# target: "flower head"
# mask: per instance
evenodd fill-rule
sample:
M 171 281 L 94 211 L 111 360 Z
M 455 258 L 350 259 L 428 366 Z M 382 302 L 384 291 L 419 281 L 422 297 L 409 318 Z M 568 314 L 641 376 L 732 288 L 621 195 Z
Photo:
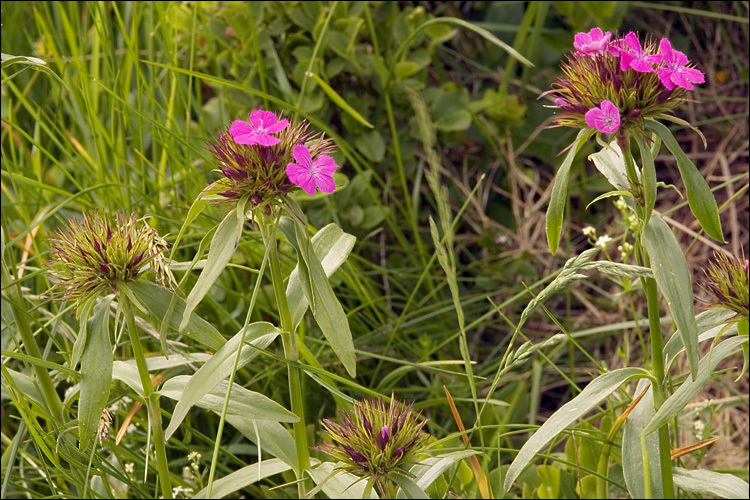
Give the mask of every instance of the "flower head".
M 121 212 L 117 214 L 114 224 L 96 211 L 84 215 L 82 219 L 70 219 L 66 230 L 57 229 L 54 238 L 50 238 L 52 258 L 48 265 L 50 274 L 61 291 L 53 294 L 52 298 L 60 302 L 71 300 L 79 303 L 96 298 L 102 291 L 117 292 L 119 283 L 138 280 L 149 267 L 162 285 L 171 285 L 174 279 L 167 266 L 167 260 L 164 253 L 168 245 L 162 237 L 144 221 L 138 221 L 133 213 L 129 216 Z
M 591 56 L 601 54 L 605 52 L 611 36 L 611 32 L 603 33 L 601 29 L 597 27 L 589 31 L 588 33 L 582 32 L 577 33 L 574 38 L 574 46 L 577 50 L 579 55 L 586 55 Z
M 330 176 L 336 167 L 329 155 L 334 149 L 333 141 L 318 134 L 307 133 L 309 122 L 290 123 L 286 120 L 278 121 L 275 114 L 260 110 L 250 114 L 251 125 L 241 121 L 234 121 L 228 131 L 219 131 L 209 148 L 218 161 L 219 168 L 216 172 L 221 174 L 222 178 L 208 186 L 204 192 L 212 194 L 221 202 L 236 202 L 243 197 L 247 197 L 253 206 L 275 203 L 289 192 L 300 186 L 308 192 L 312 183 L 312 193 L 316 186 L 325 192 L 331 192 L 335 186 Z M 298 164 L 304 168 L 291 170 L 292 174 L 288 175 L 289 164 Z M 304 182 L 298 183 L 300 176 Z
M 748 259 L 742 259 L 722 253 L 715 253 L 713 261 L 705 271 L 706 279 L 699 284 L 715 301 L 714 307 L 732 310 L 736 313 L 736 319 L 748 320 L 749 314 L 749 293 L 748 286 L 750 281 L 748 275 L 749 270 Z
M 657 68 L 657 73 L 664 87 L 671 90 L 678 86 L 689 90 L 693 90 L 693 83 L 705 83 L 705 78 L 703 73 L 696 69 L 686 66 L 689 62 L 685 54 L 677 50 L 672 49 L 671 44 L 666 38 L 662 38 L 659 47 L 660 55 L 664 64 L 662 67 Z
M 279 143 L 281 139 L 272 135 L 277 133 L 286 128 L 289 124 L 288 120 L 284 119 L 279 121 L 276 115 L 272 112 L 261 110 L 257 110 L 250 113 L 249 118 L 250 123 L 239 120 L 235 120 L 230 127 L 229 132 L 235 142 L 239 144 L 249 145 L 256 144 L 264 146 L 271 146 Z
M 624 37 L 605 42 L 608 33 L 592 30 L 588 33 L 579 33 L 574 41 L 575 49 L 561 66 L 562 76 L 556 79 L 549 91 L 542 93 L 539 97 L 548 96 L 555 102 L 553 108 L 558 110 L 554 118 L 555 126 L 568 126 L 576 128 L 589 128 L 601 133 L 617 133 L 624 136 L 634 132 L 646 137 L 645 120 L 669 119 L 673 110 L 688 99 L 689 84 L 702 82 L 702 73 L 684 65 L 688 62 L 682 53 L 672 50 L 667 41 L 663 40 L 658 47 L 648 36 L 642 44 L 635 32 L 629 32 Z
M 341 412 L 343 426 L 328 419 L 322 419 L 321 424 L 332 439 L 338 443 L 324 443 L 317 448 L 346 464 L 339 469 L 374 480 L 384 497 L 386 497 L 386 482 L 392 473 L 408 474 L 403 466 L 417 461 L 426 454 L 428 435 L 421 430 L 428 420 L 418 421 L 419 413 L 413 413 L 412 404 L 405 406 L 392 397 L 389 405 L 380 400 L 359 400 L 354 403 L 352 414 Z
M 307 193 L 311 195 L 315 193 L 317 187 L 321 192 L 330 193 L 335 190 L 335 183 L 333 179 L 333 174 L 338 167 L 334 160 L 330 156 L 324 155 L 320 155 L 314 162 L 311 156 L 309 149 L 305 146 L 294 146 L 293 153 L 294 159 L 299 163 L 291 163 L 287 164 L 286 171 L 289 178 L 293 183 L 299 186 Z
M 595 107 L 586 112 L 584 116 L 587 124 L 592 128 L 604 133 L 611 134 L 617 131 L 620 125 L 620 113 L 615 104 L 607 100 L 603 100 L 599 107 Z

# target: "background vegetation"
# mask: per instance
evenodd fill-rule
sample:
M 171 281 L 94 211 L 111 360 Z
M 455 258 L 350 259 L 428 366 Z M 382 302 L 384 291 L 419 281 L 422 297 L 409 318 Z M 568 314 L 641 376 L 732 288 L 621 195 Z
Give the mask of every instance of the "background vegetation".
M 666 36 L 706 74 L 706 83 L 694 93 L 696 101 L 678 112 L 707 136 L 707 149 L 690 129 L 672 129 L 715 191 L 730 253 L 748 255 L 748 6 L 740 2 L 2 2 L 2 53 L 44 60 L 2 60 L 2 257 L 14 280 L 3 283 L 2 330 L 3 368 L 29 374 L 37 361 L 24 357 L 6 299 L 7 290 L 20 284 L 25 313 L 62 396 L 74 382 L 55 366 L 67 364 L 78 327 L 71 310 L 47 300 L 46 239 L 66 218 L 94 209 L 136 211 L 173 242 L 196 195 L 215 178 L 215 162 L 205 145 L 214 133 L 257 107 L 306 118 L 338 143 L 337 161 L 348 181 L 330 197 L 299 197 L 312 225 L 319 229 L 332 220 L 358 238 L 351 256 L 334 277 L 334 289 L 347 312 L 357 350 L 357 383 L 336 385 L 353 398 L 392 394 L 414 403 L 430 421 L 426 428 L 440 440 L 458 429 L 442 387 L 448 386 L 466 426 L 472 426 L 477 416 L 459 344 L 464 324 L 479 397 L 485 397 L 522 309 L 567 259 L 592 245 L 580 230 L 588 224 L 617 240 L 625 226 L 610 203 L 586 204 L 609 188 L 585 158 L 594 148 L 586 145 L 574 164 L 561 249 L 551 256 L 544 235 L 544 214 L 560 152 L 574 139 L 574 131 L 547 128 L 552 113 L 537 96 L 551 85 L 576 33 L 593 27 Z M 577 392 L 601 370 L 640 364 L 642 344 L 631 316 L 645 317 L 645 303 L 629 303 L 620 282 L 594 275 L 553 297 L 524 324 L 523 339 L 537 343 L 563 331 L 569 338 L 537 352 L 502 379 L 472 441 L 493 484 L 533 428 Z M 88 459 L 62 438 L 75 424 L 43 439 L 22 423 L 16 403 L 9 400 L 4 370 L 2 420 L 2 497 L 68 496 L 86 474 Z M 689 467 L 706 467 L 748 476 L 748 379 L 735 380 L 738 358 L 683 415 L 676 444 L 719 436 L 717 444 L 680 459 Z M 594 473 L 606 425 L 629 400 L 623 393 L 549 449 L 549 464 L 529 469 L 511 496 L 538 496 L 542 485 L 557 484 L 552 496 L 587 496 L 586 477 Z M 264 253 L 258 234 L 242 241 L 230 266 L 198 308 L 199 314 L 228 336 L 241 328 L 249 298 L 248 287 Z M 115 479 L 92 484 L 103 495 L 152 497 L 154 483 L 143 483 L 146 418 L 143 410 L 133 418 L 139 426 L 118 444 L 107 440 L 94 456 L 92 468 Z M 418 117 L 427 116 L 451 210 L 459 300 L 455 303 L 430 236 L 428 218 L 440 209 L 425 177 L 429 157 Z M 173 472 L 191 464 L 188 454 L 196 450 L 204 459 L 174 483 L 200 490 L 216 436 L 217 416 L 196 408 L 167 445 Z M 696 283 L 716 244 L 701 235 L 685 202 L 676 191 L 661 198 L 657 210 L 668 214 L 686 253 Z M 289 407 L 284 362 L 268 357 L 242 369 L 234 380 Z M 256 460 L 257 449 L 229 426 L 224 432 L 217 478 Z M 311 442 L 321 441 L 317 419 L 335 415 L 336 406 L 328 390 L 309 378 L 304 380 Z M 221 206 L 207 210 L 192 223 L 172 257 L 178 262 L 191 261 L 204 235 L 223 218 Z M 346 377 L 316 327 L 308 325 L 305 342 L 327 369 Z M 466 464 L 435 486 L 471 498 L 479 490 Z M 246 495 L 284 498 L 294 486 L 270 489 L 292 479 L 277 475 L 246 489 Z M 125 387 L 115 384 L 109 396 L 117 430 L 132 407 Z M 252 320 L 277 321 L 271 288 L 260 292 Z M 660 179 L 682 188 L 673 163 L 657 157 Z M 70 469 L 46 461 L 39 449 L 41 440 L 53 446 Z M 169 345 L 175 352 L 195 352 L 190 339 L 170 335 Z M 511 58 L 497 40 L 507 43 L 535 65 L 526 66 Z M 281 255 L 287 272 L 295 265 L 294 250 L 286 246 Z M 159 351 L 158 324 L 143 325 L 155 335 L 149 350 Z M 445 448 L 461 446 L 458 438 L 442 443 Z M 614 478 L 610 491 L 625 494 Z M 134 473 L 125 472 L 124 463 L 135 463 Z M 613 242 L 608 256 L 620 258 Z

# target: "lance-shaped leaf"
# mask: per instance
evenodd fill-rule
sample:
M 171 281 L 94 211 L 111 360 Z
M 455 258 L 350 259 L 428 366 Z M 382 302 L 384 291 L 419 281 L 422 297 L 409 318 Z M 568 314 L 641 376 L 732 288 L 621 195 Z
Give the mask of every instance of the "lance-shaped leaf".
M 715 199 L 707 183 L 696 166 L 684 152 L 668 128 L 664 125 L 654 120 L 646 120 L 645 124 L 647 129 L 657 134 L 675 158 L 682 179 L 685 187 L 689 205 L 693 213 L 707 234 L 718 241 L 725 242 L 721 226 L 717 204 Z
M 79 448 L 85 452 L 94 441 L 102 414 L 107 402 L 112 377 L 113 355 L 109 332 L 109 307 L 114 296 L 110 295 L 99 300 L 94 309 L 93 315 L 88 322 L 88 331 L 85 348 L 81 358 L 81 369 L 80 392 L 78 408 Z
M 583 145 L 595 131 L 591 129 L 582 129 L 571 146 L 566 156 L 555 177 L 554 184 L 546 216 L 546 231 L 549 247 L 552 253 L 556 253 L 558 247 L 567 195 L 567 189 L 569 181 L 571 165 L 577 153 Z
M 698 333 L 693 304 L 693 293 L 687 265 L 683 251 L 669 227 L 659 216 L 653 216 L 645 227 L 644 240 L 653 273 L 660 290 L 666 299 L 673 319 L 676 324 L 686 350 L 693 377 L 695 378 L 698 361 L 697 345 L 698 341 Z

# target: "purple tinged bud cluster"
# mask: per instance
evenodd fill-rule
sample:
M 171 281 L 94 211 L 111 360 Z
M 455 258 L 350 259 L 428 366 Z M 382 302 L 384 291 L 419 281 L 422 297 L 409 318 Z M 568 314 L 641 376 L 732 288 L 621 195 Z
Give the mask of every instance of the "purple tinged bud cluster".
M 50 292 L 51 297 L 58 302 L 73 301 L 80 308 L 81 303 L 94 299 L 102 293 L 117 293 L 120 283 L 134 280 L 147 268 L 151 268 L 160 284 L 171 286 L 174 280 L 167 266 L 167 260 L 164 254 L 168 246 L 164 239 L 144 221 L 137 221 L 135 214 L 127 215 L 122 212 L 117 214 L 114 223 L 96 211 L 84 215 L 81 219 L 70 219 L 66 228 L 57 230 L 50 240 L 51 245 L 50 252 L 52 257 L 46 264 L 53 283 L 53 288 Z
M 743 257 L 739 258 L 723 253 L 714 253 L 714 258 L 705 271 L 705 279 L 699 284 L 714 300 L 713 307 L 728 309 L 735 312 L 737 320 L 748 320 L 750 315 L 749 310 L 750 294 L 748 287 L 750 282 L 748 270 L 748 260 Z
M 390 403 L 386 403 L 381 400 L 360 400 L 355 402 L 351 414 L 345 411 L 341 412 L 341 425 L 327 419 L 321 420 L 322 426 L 334 442 L 324 443 L 317 448 L 345 464 L 341 469 L 360 476 L 373 478 L 382 494 L 386 497 L 386 483 L 393 472 L 405 473 L 404 465 L 418 462 L 426 453 L 429 436 L 422 430 L 428 420 L 420 420 L 419 412 L 413 412 L 413 404 L 403 405 L 392 396 Z

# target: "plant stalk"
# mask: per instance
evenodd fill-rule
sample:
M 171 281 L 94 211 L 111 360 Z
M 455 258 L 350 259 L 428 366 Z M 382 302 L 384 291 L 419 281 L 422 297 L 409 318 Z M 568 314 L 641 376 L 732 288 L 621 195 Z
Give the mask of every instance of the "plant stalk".
M 125 294 L 120 294 L 120 302 L 127 325 L 132 347 L 144 393 L 144 398 L 154 439 L 153 439 L 156 455 L 159 480 L 163 498 L 168 499 L 173 498 L 166 453 L 158 395 L 154 392 L 145 357 L 141 345 L 135 322 L 133 307 L 128 298 Z
M 295 334 L 293 321 L 289 309 L 277 249 L 276 241 L 267 234 L 268 225 L 263 233 L 266 243 L 269 247 L 269 262 L 273 286 L 280 317 L 282 342 L 286 359 L 295 363 L 299 358 L 299 351 Z M 293 425 L 298 461 L 297 479 L 299 498 L 305 498 L 307 491 L 307 486 L 304 477 L 304 471 L 310 469 L 310 463 L 306 429 L 304 398 L 302 396 L 300 369 L 289 363 L 288 368 L 288 376 L 290 396 L 292 411 L 300 420 Z

